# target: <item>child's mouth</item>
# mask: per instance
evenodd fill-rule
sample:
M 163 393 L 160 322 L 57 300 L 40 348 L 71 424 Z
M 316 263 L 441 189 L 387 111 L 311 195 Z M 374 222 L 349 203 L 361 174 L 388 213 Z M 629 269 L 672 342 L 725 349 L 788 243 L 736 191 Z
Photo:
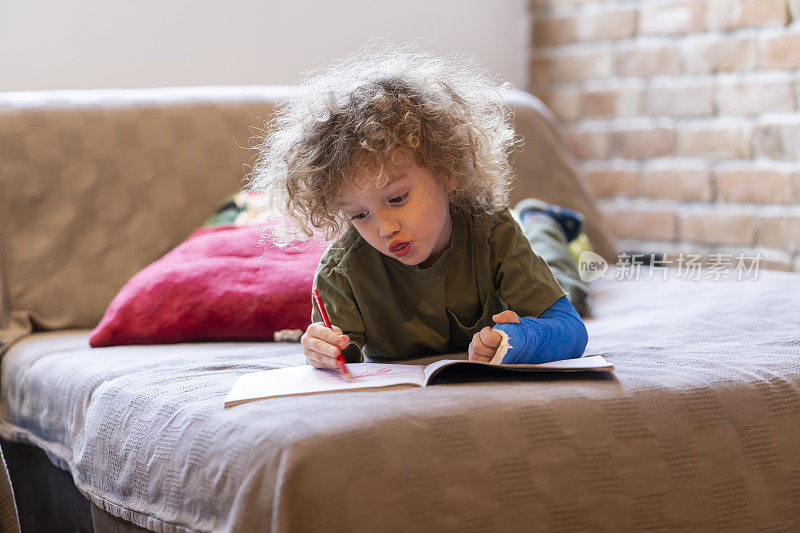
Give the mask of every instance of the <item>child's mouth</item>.
M 393 254 L 398 257 L 402 257 L 408 254 L 410 250 L 410 242 L 403 242 L 399 243 L 393 244 L 389 247 L 389 251 Z

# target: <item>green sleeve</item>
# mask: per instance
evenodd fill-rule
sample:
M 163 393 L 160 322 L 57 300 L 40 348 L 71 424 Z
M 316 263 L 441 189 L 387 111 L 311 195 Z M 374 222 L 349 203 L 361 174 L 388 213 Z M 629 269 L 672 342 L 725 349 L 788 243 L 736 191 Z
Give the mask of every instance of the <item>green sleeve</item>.
M 501 299 L 509 308 L 520 316 L 537 317 L 566 293 L 556 280 L 546 262 L 532 250 L 530 243 L 524 235 L 521 228 L 512 217 L 510 211 L 506 209 L 499 214 L 489 236 L 489 242 L 491 253 L 491 263 L 495 286 Z
M 343 352 L 346 362 L 363 362 L 362 350 L 365 345 L 366 334 L 363 318 L 354 297 L 351 285 L 345 274 L 329 263 L 324 255 L 315 273 L 314 284 L 314 289 L 318 290 L 331 324 L 337 326 L 350 337 L 350 343 Z M 316 307 L 312 305 L 312 322 L 321 322 L 322 318 Z

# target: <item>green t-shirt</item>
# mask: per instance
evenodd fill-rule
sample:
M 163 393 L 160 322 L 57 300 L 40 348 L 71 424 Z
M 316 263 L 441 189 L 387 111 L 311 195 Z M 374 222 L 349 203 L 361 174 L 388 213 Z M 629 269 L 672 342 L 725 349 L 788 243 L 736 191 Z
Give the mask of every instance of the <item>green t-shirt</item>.
M 333 244 L 324 252 L 315 274 L 314 286 L 319 292 L 331 322 L 350 336 L 351 343 L 344 353 L 347 362 L 362 362 L 364 355 L 373 360 L 384 361 L 466 351 L 474 334 L 485 326 L 493 326 L 492 315 L 509 308 L 521 316 L 538 316 L 565 294 L 544 260 L 534 253 L 521 228 L 507 208 L 498 214 L 475 217 L 453 212 L 453 232 L 450 246 L 434 264 L 425 269 L 406 265 L 377 251 L 357 235 L 347 240 Z M 312 313 L 314 323 L 322 320 L 315 308 Z

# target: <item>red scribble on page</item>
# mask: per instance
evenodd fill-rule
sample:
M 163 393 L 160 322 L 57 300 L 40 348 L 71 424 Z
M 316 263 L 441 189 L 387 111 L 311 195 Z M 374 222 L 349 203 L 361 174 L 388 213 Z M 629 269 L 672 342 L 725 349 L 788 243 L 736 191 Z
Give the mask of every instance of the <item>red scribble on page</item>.
M 362 373 L 353 373 L 351 374 L 353 378 L 369 377 L 380 376 L 393 375 L 397 375 L 411 373 L 416 373 L 416 372 L 405 370 L 385 368 L 378 369 L 372 370 L 367 370 Z

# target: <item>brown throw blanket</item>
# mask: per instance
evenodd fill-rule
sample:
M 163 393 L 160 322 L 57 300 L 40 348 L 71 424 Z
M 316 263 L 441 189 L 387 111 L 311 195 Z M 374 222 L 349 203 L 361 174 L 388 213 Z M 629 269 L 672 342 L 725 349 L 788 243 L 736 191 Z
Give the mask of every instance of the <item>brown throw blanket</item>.
M 86 331 L 38 333 L 16 344 L 4 355 L 0 399 L 0 434 L 7 439 L 29 442 L 43 448 L 54 463 L 70 471 L 79 489 L 102 510 L 160 532 L 211 531 L 551 531 L 800 530 L 800 273 L 763 272 L 759 281 L 619 281 L 596 286 L 586 355 L 600 354 L 615 365 L 614 379 L 554 379 L 457 383 L 401 390 L 276 398 L 223 409 L 223 398 L 239 374 L 304 362 L 296 344 L 210 343 L 89 349 Z

